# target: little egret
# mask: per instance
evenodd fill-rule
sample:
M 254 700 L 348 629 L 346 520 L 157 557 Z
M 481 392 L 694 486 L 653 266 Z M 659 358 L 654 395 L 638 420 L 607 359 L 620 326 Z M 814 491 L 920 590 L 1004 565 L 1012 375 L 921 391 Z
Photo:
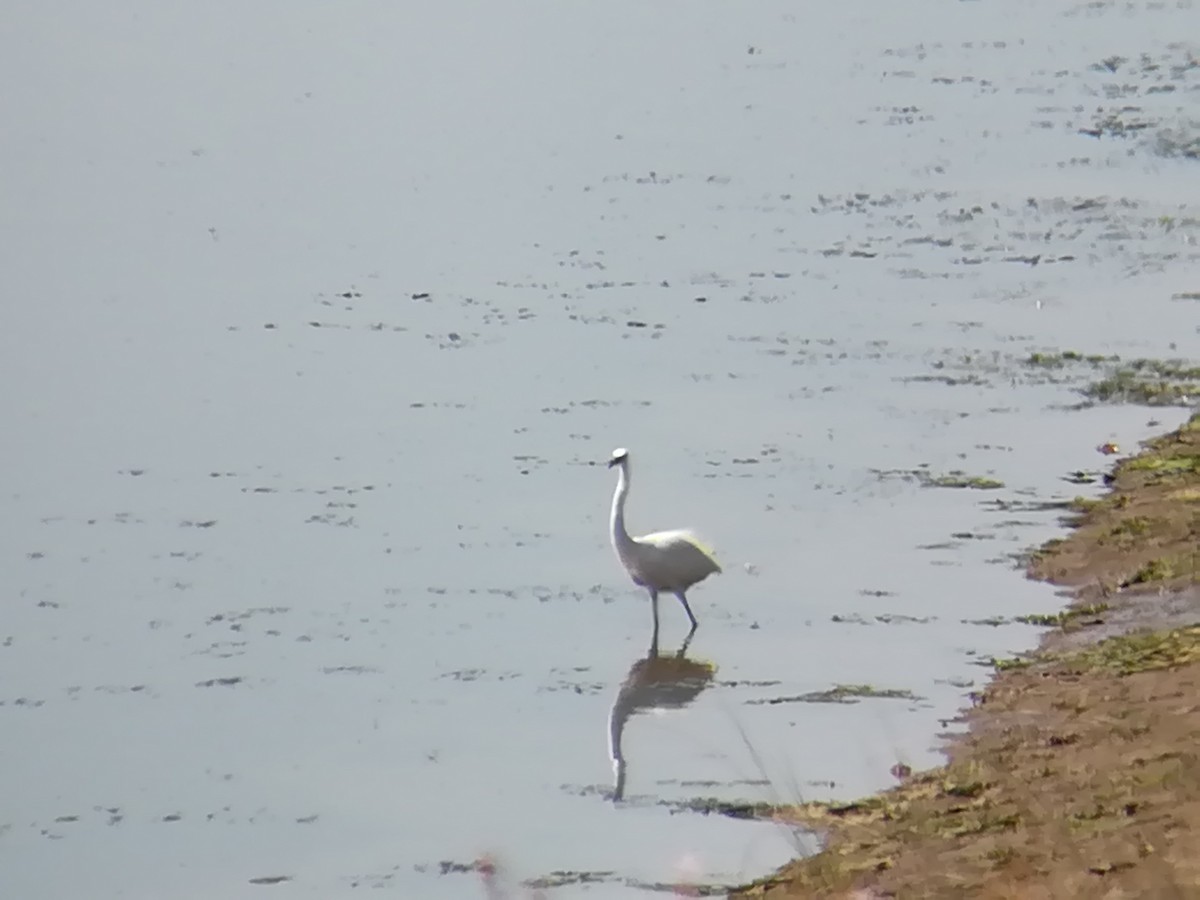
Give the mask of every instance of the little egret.
M 619 478 L 612 502 L 610 525 L 612 544 L 618 558 L 634 582 L 648 590 L 652 603 L 655 636 L 659 625 L 657 600 L 660 591 L 670 591 L 681 602 L 694 630 L 698 624 L 686 597 L 686 590 L 711 574 L 723 571 L 710 553 L 691 532 L 676 530 L 657 532 L 634 538 L 629 535 L 624 522 L 624 508 L 630 486 L 629 453 L 623 447 L 613 451 L 608 467 L 618 467 Z

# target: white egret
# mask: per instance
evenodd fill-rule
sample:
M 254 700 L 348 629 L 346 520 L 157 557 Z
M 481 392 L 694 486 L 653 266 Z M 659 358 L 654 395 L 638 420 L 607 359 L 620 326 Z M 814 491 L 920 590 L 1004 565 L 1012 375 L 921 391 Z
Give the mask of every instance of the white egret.
M 613 497 L 610 524 L 612 544 L 619 560 L 637 585 L 645 587 L 649 592 L 652 603 L 655 636 L 659 625 L 657 600 L 660 591 L 669 591 L 678 597 L 695 630 L 698 623 L 690 608 L 685 591 L 711 574 L 722 571 L 709 550 L 688 530 L 676 530 L 657 532 L 634 538 L 629 535 L 624 522 L 624 508 L 630 486 L 629 453 L 623 447 L 613 451 L 608 467 L 618 467 L 618 483 Z

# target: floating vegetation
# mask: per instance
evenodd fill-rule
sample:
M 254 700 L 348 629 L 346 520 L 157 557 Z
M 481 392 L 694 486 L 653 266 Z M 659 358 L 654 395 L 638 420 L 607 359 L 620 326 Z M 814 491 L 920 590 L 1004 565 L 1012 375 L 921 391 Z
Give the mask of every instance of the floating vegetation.
M 1005 486 L 1003 482 L 986 476 L 973 476 L 961 471 L 955 470 L 943 475 L 934 477 L 923 483 L 923 485 L 929 487 L 964 488 L 980 490 L 990 490 L 999 489 Z
M 993 658 L 991 662 L 992 666 L 999 672 L 1028 668 L 1031 664 L 1031 661 L 1027 659 L 1018 657 L 997 659 Z
M 1031 614 L 1016 617 L 1015 621 L 1029 625 L 1066 628 L 1072 623 L 1084 625 L 1099 624 L 1099 621 L 1080 622 L 1081 619 L 1092 619 L 1111 609 L 1108 603 L 1094 603 L 1061 611 L 1053 614 Z
M 1005 487 L 1003 482 L 987 476 L 970 475 L 962 470 L 954 470 L 941 474 L 935 474 L 924 468 L 905 470 L 898 469 L 888 470 L 870 470 L 880 479 L 898 479 L 917 483 L 923 487 L 935 487 L 960 489 L 993 490 Z
M 899 699 L 917 701 L 923 699 L 909 690 L 891 689 L 883 689 L 867 684 L 839 684 L 827 690 L 810 692 L 804 694 L 751 700 L 745 701 L 749 705 L 773 705 L 796 702 L 853 704 L 863 699 Z
M 228 677 L 218 677 L 196 682 L 195 686 L 200 687 L 232 686 L 245 682 L 244 676 L 230 676 Z
M 712 797 L 699 797 L 681 801 L 659 801 L 659 805 L 670 807 L 673 813 L 682 812 L 697 812 L 705 815 L 716 814 L 741 819 L 763 818 L 772 816 L 777 807 L 771 803 L 761 802 L 727 801 Z
M 1153 152 L 1160 156 L 1168 158 L 1182 158 L 1196 160 L 1200 160 L 1200 131 L 1194 124 L 1189 128 L 1162 128 L 1155 135 L 1152 145 Z
M 1083 390 L 1085 397 L 1102 402 L 1136 403 L 1153 406 L 1189 405 L 1196 396 L 1200 395 L 1200 368 L 1178 360 L 1164 360 L 1139 359 L 1121 365 L 1106 377 L 1087 385 Z
M 1075 501 L 1059 500 L 1044 501 L 1038 499 L 1033 501 L 1017 499 L 1012 500 L 992 499 L 981 502 L 981 506 L 995 512 L 1045 512 L 1059 510 L 1070 510 Z
M 556 870 L 545 875 L 525 881 L 526 886 L 535 889 L 548 889 L 574 885 L 601 883 L 612 881 L 618 878 L 613 870 L 595 871 L 584 871 Z
M 1119 357 L 1096 354 L 1083 354 L 1076 351 L 1069 350 L 1060 352 L 1033 352 L 1025 360 L 1026 365 L 1035 367 L 1059 369 L 1072 364 L 1083 363 L 1093 366 L 1098 366 L 1119 361 Z
M 885 624 L 927 624 L 937 617 L 922 617 L 903 614 L 898 614 L 884 613 L 874 617 L 876 621 Z
M 879 614 L 869 618 L 857 613 L 843 614 L 833 614 L 830 619 L 833 623 L 845 624 L 868 625 L 878 623 L 887 625 L 904 624 L 927 624 L 937 617 L 920 617 L 902 614 L 887 613 Z
M 1153 406 L 1188 405 L 1200 392 L 1200 368 L 1183 360 L 1165 360 L 1142 358 L 1124 361 L 1118 356 L 1067 350 L 1058 351 L 1044 350 L 1021 356 L 962 354 L 932 363 L 936 372 L 910 376 L 901 380 L 933 382 L 949 385 L 974 385 L 1000 381 L 1073 385 L 1085 398 L 1084 403 L 1135 403 Z M 1117 445 L 1101 445 L 1100 451 L 1107 454 L 1119 452 Z

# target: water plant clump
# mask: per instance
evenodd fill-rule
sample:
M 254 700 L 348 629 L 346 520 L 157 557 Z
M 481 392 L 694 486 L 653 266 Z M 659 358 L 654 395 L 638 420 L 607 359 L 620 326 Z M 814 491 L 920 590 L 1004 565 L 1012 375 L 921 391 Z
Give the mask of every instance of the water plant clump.
M 993 490 L 1005 488 L 1004 482 L 987 475 L 973 475 L 961 470 L 952 470 L 937 475 L 925 468 L 914 468 L 916 469 L 872 470 L 879 479 L 895 478 L 906 481 L 915 482 L 923 487 L 984 490 Z
M 1119 361 L 1119 356 L 1108 356 L 1101 354 L 1085 354 L 1071 350 L 1057 352 L 1033 352 L 1026 358 L 1025 362 L 1027 366 L 1057 369 L 1073 364 L 1083 363 L 1092 366 L 1098 366 Z
M 1139 359 L 1122 364 L 1105 377 L 1089 384 L 1083 390 L 1084 396 L 1100 402 L 1137 403 L 1152 406 L 1190 405 L 1200 394 L 1200 368 L 1178 360 Z

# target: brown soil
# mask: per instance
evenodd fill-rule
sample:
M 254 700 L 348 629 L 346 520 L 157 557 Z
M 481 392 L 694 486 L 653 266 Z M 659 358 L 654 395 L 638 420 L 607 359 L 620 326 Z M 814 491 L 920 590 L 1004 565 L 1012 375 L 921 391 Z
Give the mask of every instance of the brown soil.
M 847 805 L 809 804 L 775 811 L 778 819 L 811 827 L 824 835 L 826 849 L 734 894 L 739 897 L 789 898 L 823 896 L 890 897 L 1192 897 L 1200 895 L 1200 437 L 1199 414 L 1178 431 L 1149 442 L 1143 452 L 1116 465 L 1110 494 L 1099 501 L 1077 501 L 1071 536 L 1044 546 L 1032 559 L 1028 574 L 1071 588 L 1074 602 L 1030 658 L 997 663 L 997 675 L 966 715 L 970 730 L 950 743 L 947 766 L 910 777 L 891 791 Z

